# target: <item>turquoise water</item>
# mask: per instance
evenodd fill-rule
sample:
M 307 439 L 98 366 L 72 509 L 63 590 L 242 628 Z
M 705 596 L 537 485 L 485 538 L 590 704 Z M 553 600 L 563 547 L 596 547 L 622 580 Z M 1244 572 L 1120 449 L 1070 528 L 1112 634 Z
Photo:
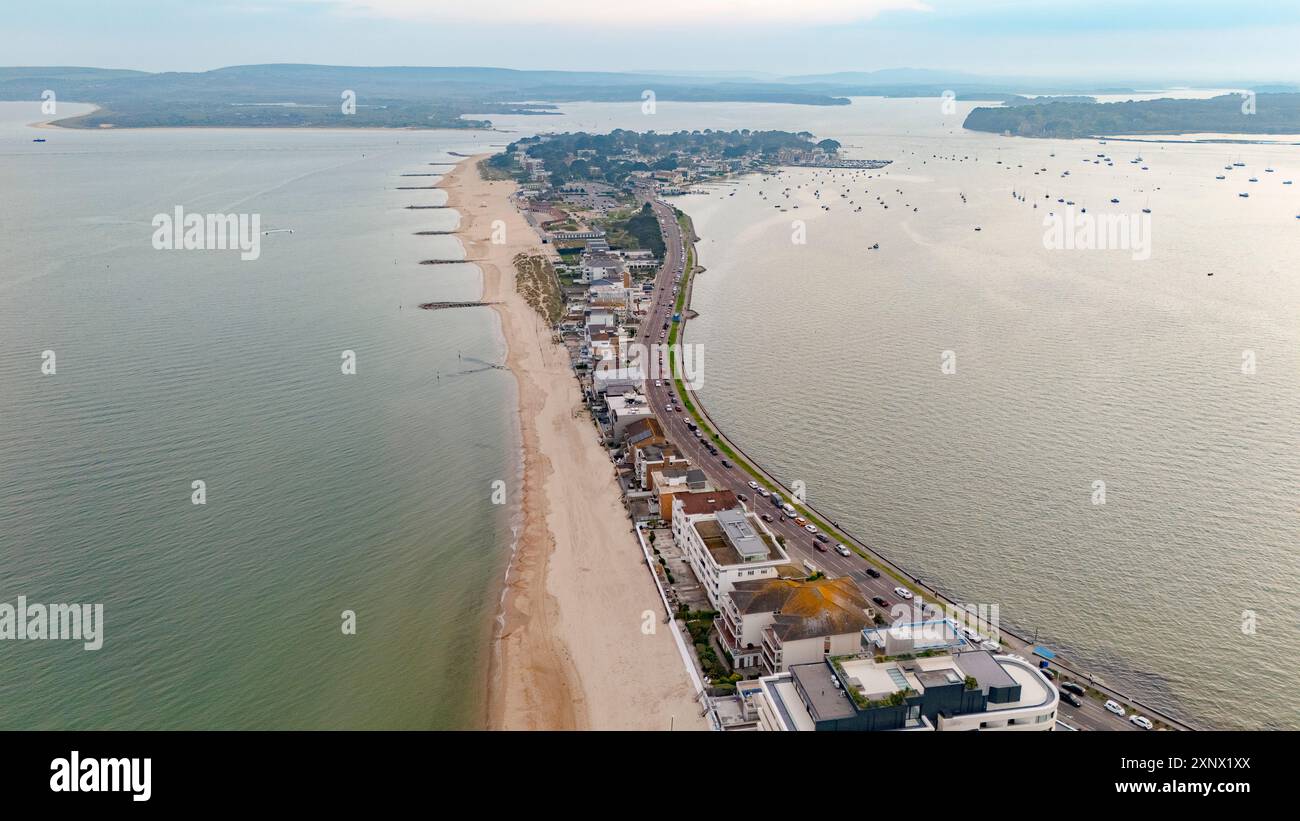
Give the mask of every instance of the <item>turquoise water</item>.
M 36 105 L 0 104 L 0 170 L 4 191 L 0 251 L 0 601 L 95 602 L 104 604 L 104 646 L 90 653 L 75 642 L 0 641 L 0 728 L 440 728 L 481 726 L 491 624 L 510 543 L 508 507 L 490 504 L 492 481 L 517 481 L 510 374 L 484 367 L 504 357 L 490 309 L 421 312 L 420 301 L 477 299 L 481 285 L 474 265 L 419 266 L 419 259 L 462 255 L 455 237 L 413 236 L 413 231 L 455 228 L 455 211 L 405 209 L 405 205 L 439 203 L 442 192 L 395 190 L 398 185 L 432 185 L 428 163 L 484 148 L 486 134 L 262 131 L 37 132 L 20 125 L 36 115 Z M 154 251 L 151 219 L 180 205 L 190 212 L 260 212 L 264 229 L 293 228 L 264 238 L 260 260 L 243 262 L 235 251 Z M 207 505 L 190 504 L 193 480 L 206 481 Z M 356 351 L 357 374 L 341 374 L 342 351 Z M 357 613 L 357 635 L 340 630 L 343 610 Z M 45 349 L 56 353 L 56 375 L 39 370 Z

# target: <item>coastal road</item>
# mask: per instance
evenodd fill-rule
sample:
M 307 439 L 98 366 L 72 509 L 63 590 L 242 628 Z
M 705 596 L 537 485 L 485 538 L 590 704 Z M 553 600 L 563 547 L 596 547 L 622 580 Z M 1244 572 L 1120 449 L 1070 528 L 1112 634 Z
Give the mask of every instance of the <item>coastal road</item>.
M 750 486 L 751 476 L 741 468 L 724 466 L 725 454 L 712 455 L 689 427 L 690 416 L 678 400 L 666 366 L 653 370 L 659 363 L 659 349 L 653 348 L 652 367 L 645 389 L 647 397 L 667 437 L 692 464 L 703 469 L 715 487 L 731 490 L 747 498 L 746 507 L 763 517 L 770 530 L 784 539 L 784 548 L 795 565 L 808 562 L 831 577 L 851 576 L 869 598 L 879 597 L 889 604 L 883 609 L 888 617 L 893 606 L 909 604 L 894 590 L 901 584 L 886 571 L 876 579 L 867 573 L 869 567 L 881 570 L 855 552 L 846 557 L 834 552 L 835 543 L 822 544 L 809 532 L 786 516 Z M 648 199 L 662 227 L 665 243 L 665 261 L 656 278 L 653 306 L 642 323 L 640 341 L 648 347 L 658 345 L 666 347 L 676 295 L 673 287 L 680 287 L 684 272 L 686 253 L 685 241 L 672 206 L 655 199 Z M 1061 701 L 1059 712 L 1061 718 L 1078 729 L 1137 730 L 1131 723 L 1105 711 L 1101 703 L 1091 698 L 1085 698 L 1081 709 Z M 1004 633 L 1001 638 L 1004 651 L 1031 658 L 1029 647 Z

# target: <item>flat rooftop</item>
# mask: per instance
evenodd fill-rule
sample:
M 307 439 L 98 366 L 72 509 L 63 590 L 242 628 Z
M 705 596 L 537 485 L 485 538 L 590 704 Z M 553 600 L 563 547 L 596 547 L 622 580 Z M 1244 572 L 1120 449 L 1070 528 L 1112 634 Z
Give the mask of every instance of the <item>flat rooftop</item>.
M 717 512 L 715 517 L 698 520 L 693 525 L 702 542 L 717 564 L 723 567 L 773 559 L 787 560 L 774 541 L 759 525 L 754 515 L 745 513 L 738 509 L 724 509 Z
M 808 706 L 814 719 L 819 720 L 831 720 L 851 718 L 857 714 L 847 694 L 841 688 L 836 688 L 832 680 L 833 673 L 829 665 L 819 662 L 810 664 L 794 665 L 789 668 L 792 678 L 806 697 Z M 800 713 L 805 703 L 791 685 L 793 702 L 788 702 L 788 711 L 792 714 Z

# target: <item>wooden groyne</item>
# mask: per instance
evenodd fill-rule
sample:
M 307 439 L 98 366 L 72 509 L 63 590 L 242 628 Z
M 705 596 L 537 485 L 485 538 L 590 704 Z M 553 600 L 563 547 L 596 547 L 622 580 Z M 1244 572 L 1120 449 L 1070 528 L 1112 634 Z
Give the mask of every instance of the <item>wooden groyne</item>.
M 440 310 L 445 309 L 475 307 L 496 305 L 501 303 L 494 301 L 440 301 L 438 302 L 429 302 L 420 304 L 418 307 L 425 310 Z
M 427 259 L 425 260 L 421 260 L 419 264 L 424 265 L 439 265 L 458 264 L 471 263 L 481 261 L 477 259 L 459 259 L 437 260 Z
M 452 235 L 458 234 L 456 231 L 446 230 L 427 230 L 423 231 L 417 231 L 412 235 L 421 236 Z
M 450 209 L 452 206 L 440 205 L 409 205 L 405 208 L 415 210 L 441 210 Z

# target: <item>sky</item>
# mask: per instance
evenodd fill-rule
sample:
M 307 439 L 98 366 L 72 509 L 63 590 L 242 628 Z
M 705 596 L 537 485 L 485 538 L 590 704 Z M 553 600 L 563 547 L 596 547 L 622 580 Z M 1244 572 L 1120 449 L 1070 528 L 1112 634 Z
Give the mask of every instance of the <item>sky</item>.
M 1175 83 L 1300 81 L 1300 0 L 897 0 L 410 0 L 6 0 L 0 28 L 0 65 L 73 65 L 163 71 L 195 71 L 251 63 L 317 63 L 343 65 L 493 66 L 513 68 L 626 71 L 757 71 L 785 75 L 909 67 L 945 69 L 975 74 Z

